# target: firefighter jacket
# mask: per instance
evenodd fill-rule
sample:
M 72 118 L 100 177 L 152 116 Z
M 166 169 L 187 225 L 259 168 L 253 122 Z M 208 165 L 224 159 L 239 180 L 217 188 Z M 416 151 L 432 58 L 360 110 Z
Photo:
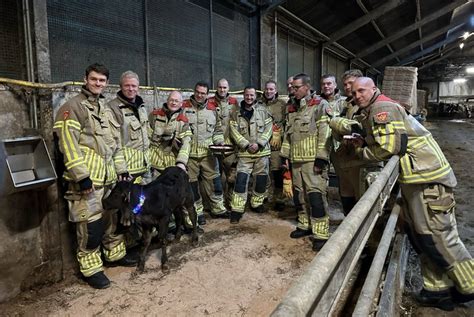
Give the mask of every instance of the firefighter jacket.
M 336 89 L 335 92 L 334 96 L 328 97 L 327 97 L 323 94 L 321 94 L 321 97 L 325 99 L 328 103 L 331 109 L 334 117 L 335 116 L 340 116 L 344 109 L 346 105 L 346 97 L 341 96 L 338 89 Z
M 399 179 L 400 183 L 415 184 L 440 183 L 453 188 L 456 184 L 456 179 L 450 165 L 430 132 L 423 127 L 414 117 L 408 114 L 404 108 L 394 101 L 383 95 L 377 90 L 370 104 L 362 110 L 360 120 L 367 134 L 365 138 L 367 145 L 356 150 L 362 159 L 369 161 L 381 161 L 389 159 L 393 155 L 400 155 L 400 174 Z
M 164 104 L 162 108 L 156 109 L 151 113 L 150 120 L 152 131 L 150 138 L 150 159 L 152 167 L 158 169 L 162 169 L 175 164 L 179 162 L 187 165 L 191 144 L 191 140 L 192 134 L 189 125 L 188 119 L 184 114 L 184 108 L 170 114 L 166 104 Z
M 234 109 L 231 115 L 230 126 L 230 130 L 231 136 L 238 148 L 237 157 L 258 157 L 267 156 L 271 154 L 269 143 L 269 141 L 272 135 L 272 119 L 266 107 L 262 103 L 257 102 L 252 105 L 252 111 L 245 110 L 245 102 L 242 100 L 240 108 Z M 250 153 L 246 150 L 251 143 L 257 143 L 260 149 L 255 153 Z M 247 116 L 245 112 L 252 115 Z
M 286 101 L 278 97 L 278 92 L 272 100 L 268 100 L 263 96 L 262 102 L 266 105 L 267 109 L 271 116 L 273 121 L 272 130 L 276 133 L 271 137 L 276 137 L 283 138 L 283 134 L 285 122 Z M 281 146 L 276 147 L 272 146 L 271 149 L 273 151 L 280 151 Z
M 224 139 L 225 144 L 233 144 L 230 136 L 230 129 L 229 125 L 230 119 L 230 115 L 233 109 L 238 107 L 238 103 L 236 98 L 228 95 L 226 98 L 222 98 L 217 94 L 209 99 L 208 102 L 212 104 L 216 104 L 218 113 L 220 118 Z
M 328 102 L 315 94 L 312 94 L 300 100 L 293 99 L 292 103 L 287 106 L 287 116 L 283 144 L 279 155 L 292 161 L 290 162 L 308 162 L 320 159 L 329 162 L 329 155 L 331 148 L 331 135 L 329 125 L 329 115 L 331 112 Z
M 127 173 L 127 168 L 121 146 L 119 126 L 110 109 L 105 104 L 105 98 L 101 95 L 96 97 L 83 87 L 81 93 L 66 102 L 58 111 L 53 129 L 58 138 L 60 150 L 64 157 L 65 170 L 64 177 L 67 181 L 77 182 L 90 178 L 95 187 L 101 187 L 116 182 L 118 174 Z
M 220 144 L 224 143 L 224 138 L 220 119 L 219 117 L 216 103 L 208 100 L 203 103 L 198 103 L 192 95 L 191 98 L 183 102 L 184 113 L 189 120 L 189 124 L 192 134 L 191 147 L 189 156 L 193 158 L 202 158 L 212 154 L 208 147 L 213 144 Z
M 122 146 L 129 174 L 141 174 L 146 172 L 149 167 L 149 156 L 148 119 L 148 115 L 142 98 L 137 96 L 134 103 L 127 100 L 120 90 L 116 98 L 109 102 L 108 104 L 121 128 L 121 136 Z
M 331 133 L 334 140 L 341 142 L 339 147 L 335 151 L 338 158 L 338 163 L 341 168 L 347 168 L 365 165 L 368 163 L 357 156 L 356 150 L 353 144 L 349 142 L 343 142 L 343 135 L 350 135 L 354 132 L 361 132 L 353 129 L 353 125 L 357 125 L 361 131 L 362 127 L 357 119 L 362 116 L 359 114 L 360 110 L 358 106 L 353 103 L 352 99 L 348 100 L 345 100 L 345 104 L 340 116 L 334 116 L 330 121 L 330 127 L 332 131 Z

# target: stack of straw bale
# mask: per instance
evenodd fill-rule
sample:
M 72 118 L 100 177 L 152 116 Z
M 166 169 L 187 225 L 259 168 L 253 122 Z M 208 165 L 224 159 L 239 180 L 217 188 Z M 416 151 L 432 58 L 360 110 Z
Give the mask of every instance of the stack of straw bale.
M 417 67 L 394 67 L 390 66 L 385 68 L 382 86 L 382 91 L 385 95 L 398 102 L 413 114 L 417 113 Z

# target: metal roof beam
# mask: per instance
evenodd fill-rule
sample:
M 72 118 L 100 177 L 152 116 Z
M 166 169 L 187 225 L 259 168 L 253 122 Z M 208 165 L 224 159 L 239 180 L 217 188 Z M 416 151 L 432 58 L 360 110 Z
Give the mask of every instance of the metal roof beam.
M 421 70 L 439 62 L 447 58 L 455 53 L 456 53 L 458 48 L 455 46 L 448 52 L 447 52 L 438 58 L 431 61 L 425 64 L 418 67 L 418 70 Z M 464 49 L 467 49 L 473 46 L 474 46 L 474 41 L 470 41 L 469 43 L 465 45 Z
M 404 65 L 416 60 L 420 57 L 437 49 L 458 39 L 462 34 L 462 30 L 459 31 L 451 35 L 447 38 L 445 40 L 441 41 L 430 47 L 424 49 L 424 50 L 405 58 L 396 65 Z
M 338 40 L 350 34 L 361 27 L 367 24 L 391 10 L 398 6 L 407 0 L 389 0 L 384 4 L 366 14 L 349 24 L 337 31 L 329 35 L 330 39 L 327 43 L 324 43 L 325 48 L 326 47 L 332 44 Z
M 408 45 L 397 51 L 396 51 L 389 55 L 371 64 L 375 67 L 382 65 L 396 57 L 409 51 L 414 48 L 423 43 L 431 40 L 447 32 L 452 29 L 457 29 L 466 24 L 462 23 L 454 26 L 454 23 L 447 26 L 436 31 L 429 35 L 424 37 L 419 40 Z
M 384 40 L 380 41 L 373 45 L 361 51 L 357 54 L 356 58 L 361 58 L 379 49 L 387 44 L 392 42 L 401 37 L 417 29 L 423 25 L 432 21 L 462 5 L 469 0 L 457 0 L 447 5 L 446 5 L 435 12 L 427 16 L 421 20 L 414 23 L 404 28 L 391 36 L 388 37 Z

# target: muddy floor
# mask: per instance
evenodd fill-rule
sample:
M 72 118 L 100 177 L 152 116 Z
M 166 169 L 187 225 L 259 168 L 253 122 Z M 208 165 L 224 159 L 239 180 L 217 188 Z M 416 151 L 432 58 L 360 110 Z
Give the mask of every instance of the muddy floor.
M 281 214 L 271 211 L 265 214 L 246 213 L 238 225 L 230 225 L 228 220 L 209 219 L 197 248 L 192 247 L 185 236 L 181 242 L 169 245 L 170 273 L 164 276 L 160 268 L 160 251 L 156 248 L 150 252 L 144 274 L 136 275 L 133 268 L 106 268 L 106 273 L 113 283 L 107 290 L 95 290 L 90 288 L 75 275 L 70 275 L 64 282 L 22 293 L 14 300 L 0 305 L 0 315 L 11 316 L 19 315 L 56 316 L 99 316 L 122 315 L 131 316 L 146 315 L 171 316 L 269 316 L 292 283 L 302 272 L 315 255 L 308 239 L 293 240 L 288 237 L 295 224 L 295 215 L 290 212 Z M 459 182 L 456 192 L 459 233 L 472 255 L 474 249 L 474 216 L 472 200 L 474 181 L 472 162 L 474 155 L 474 126 L 472 121 L 445 121 L 430 121 L 425 125 L 432 131 L 454 168 Z M 417 307 L 410 298 L 410 292 L 417 290 L 422 286 L 416 256 L 412 256 L 408 270 L 405 295 L 401 311 L 403 316 L 474 316 L 474 305 L 466 305 L 448 313 L 435 309 Z M 340 204 L 336 200 L 336 189 L 330 191 L 331 217 L 335 223 L 341 219 Z

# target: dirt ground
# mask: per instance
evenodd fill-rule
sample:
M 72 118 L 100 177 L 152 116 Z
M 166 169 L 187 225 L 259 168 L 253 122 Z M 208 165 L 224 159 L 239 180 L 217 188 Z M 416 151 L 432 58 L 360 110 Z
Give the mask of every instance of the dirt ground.
M 172 244 L 169 252 L 171 272 L 165 276 L 160 269 L 159 250 L 155 249 L 149 254 L 146 272 L 141 275 L 134 274 L 134 268 L 106 268 L 106 273 L 113 283 L 107 290 L 93 290 L 76 276 L 71 276 L 61 283 L 22 293 L 12 301 L 0 305 L 0 315 L 13 316 L 19 315 L 60 316 L 95 315 L 99 316 L 120 315 L 134 316 L 143 315 L 184 316 L 268 316 L 274 309 L 294 280 L 298 277 L 315 255 L 308 239 L 290 240 L 289 233 L 294 229 L 294 214 L 286 213 L 283 218 L 273 211 L 262 215 L 247 212 L 238 225 L 230 225 L 228 220 L 209 219 L 197 248 L 192 247 L 185 236 L 181 242 Z M 474 179 L 471 161 L 474 156 L 474 121 L 449 121 L 445 120 L 426 123 L 444 150 L 456 173 L 459 182 L 456 192 L 459 233 L 472 255 L 474 249 L 474 214 L 471 210 Z M 411 257 L 407 278 L 405 297 L 402 309 L 402 316 L 474 316 L 474 305 L 457 308 L 453 313 L 446 313 L 436 309 L 417 307 L 410 298 L 409 293 L 422 287 L 416 257 Z M 334 187 L 330 192 L 332 219 L 340 219 L 340 204 L 335 199 L 336 193 Z

